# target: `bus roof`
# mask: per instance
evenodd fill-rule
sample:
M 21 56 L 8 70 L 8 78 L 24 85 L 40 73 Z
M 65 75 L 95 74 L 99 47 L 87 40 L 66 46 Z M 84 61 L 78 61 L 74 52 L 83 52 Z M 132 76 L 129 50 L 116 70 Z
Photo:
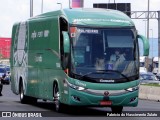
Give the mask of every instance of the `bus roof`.
M 115 10 L 108 9 L 92 8 L 75 8 L 73 9 L 64 9 L 56 11 L 54 11 L 42 14 L 32 18 L 30 20 L 41 18 L 46 18 L 55 16 L 59 17 L 61 16 L 65 18 L 70 23 L 68 24 L 79 25 L 83 25 L 103 27 L 108 26 L 114 27 L 114 26 L 118 27 L 123 27 L 134 26 L 134 24 L 132 20 L 125 14 L 119 11 Z
M 146 56 L 140 56 L 140 62 L 145 62 Z
M 153 57 L 153 61 L 156 62 L 158 62 L 158 57 Z

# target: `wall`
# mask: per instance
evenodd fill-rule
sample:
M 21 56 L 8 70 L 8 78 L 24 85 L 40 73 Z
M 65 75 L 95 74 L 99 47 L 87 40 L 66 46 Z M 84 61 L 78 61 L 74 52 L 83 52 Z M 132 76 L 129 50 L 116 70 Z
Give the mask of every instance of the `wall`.
M 140 84 L 139 98 L 142 99 L 151 100 L 160 101 L 160 87 L 147 86 L 141 85 Z

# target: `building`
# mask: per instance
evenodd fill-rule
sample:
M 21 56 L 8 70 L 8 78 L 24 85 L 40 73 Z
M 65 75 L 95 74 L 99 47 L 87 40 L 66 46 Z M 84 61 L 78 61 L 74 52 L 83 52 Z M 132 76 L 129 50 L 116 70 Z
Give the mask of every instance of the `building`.
M 9 59 L 10 57 L 10 50 L 11 42 L 11 38 L 0 37 L 0 59 Z
M 85 1 L 81 0 L 72 0 L 72 8 L 83 8 L 83 2 Z

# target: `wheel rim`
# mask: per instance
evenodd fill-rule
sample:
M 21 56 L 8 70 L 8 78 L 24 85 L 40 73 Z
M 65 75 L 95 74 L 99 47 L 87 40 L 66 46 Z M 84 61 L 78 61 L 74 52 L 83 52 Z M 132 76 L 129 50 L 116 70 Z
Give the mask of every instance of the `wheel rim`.
M 21 86 L 20 95 L 20 99 L 22 100 L 24 96 L 23 91 L 23 86 Z
M 54 88 L 54 99 L 56 110 L 58 111 L 60 106 L 59 97 L 60 96 L 59 93 L 58 85 L 56 84 Z

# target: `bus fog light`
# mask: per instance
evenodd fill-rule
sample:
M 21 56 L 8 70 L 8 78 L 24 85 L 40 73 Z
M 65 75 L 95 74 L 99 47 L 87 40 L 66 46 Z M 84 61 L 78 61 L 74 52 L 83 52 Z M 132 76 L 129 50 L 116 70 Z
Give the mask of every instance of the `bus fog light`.
M 80 102 L 80 98 L 77 96 L 72 96 L 73 99 Z
M 135 101 L 137 97 L 133 97 L 135 98 L 131 98 L 130 101 L 131 102 Z

